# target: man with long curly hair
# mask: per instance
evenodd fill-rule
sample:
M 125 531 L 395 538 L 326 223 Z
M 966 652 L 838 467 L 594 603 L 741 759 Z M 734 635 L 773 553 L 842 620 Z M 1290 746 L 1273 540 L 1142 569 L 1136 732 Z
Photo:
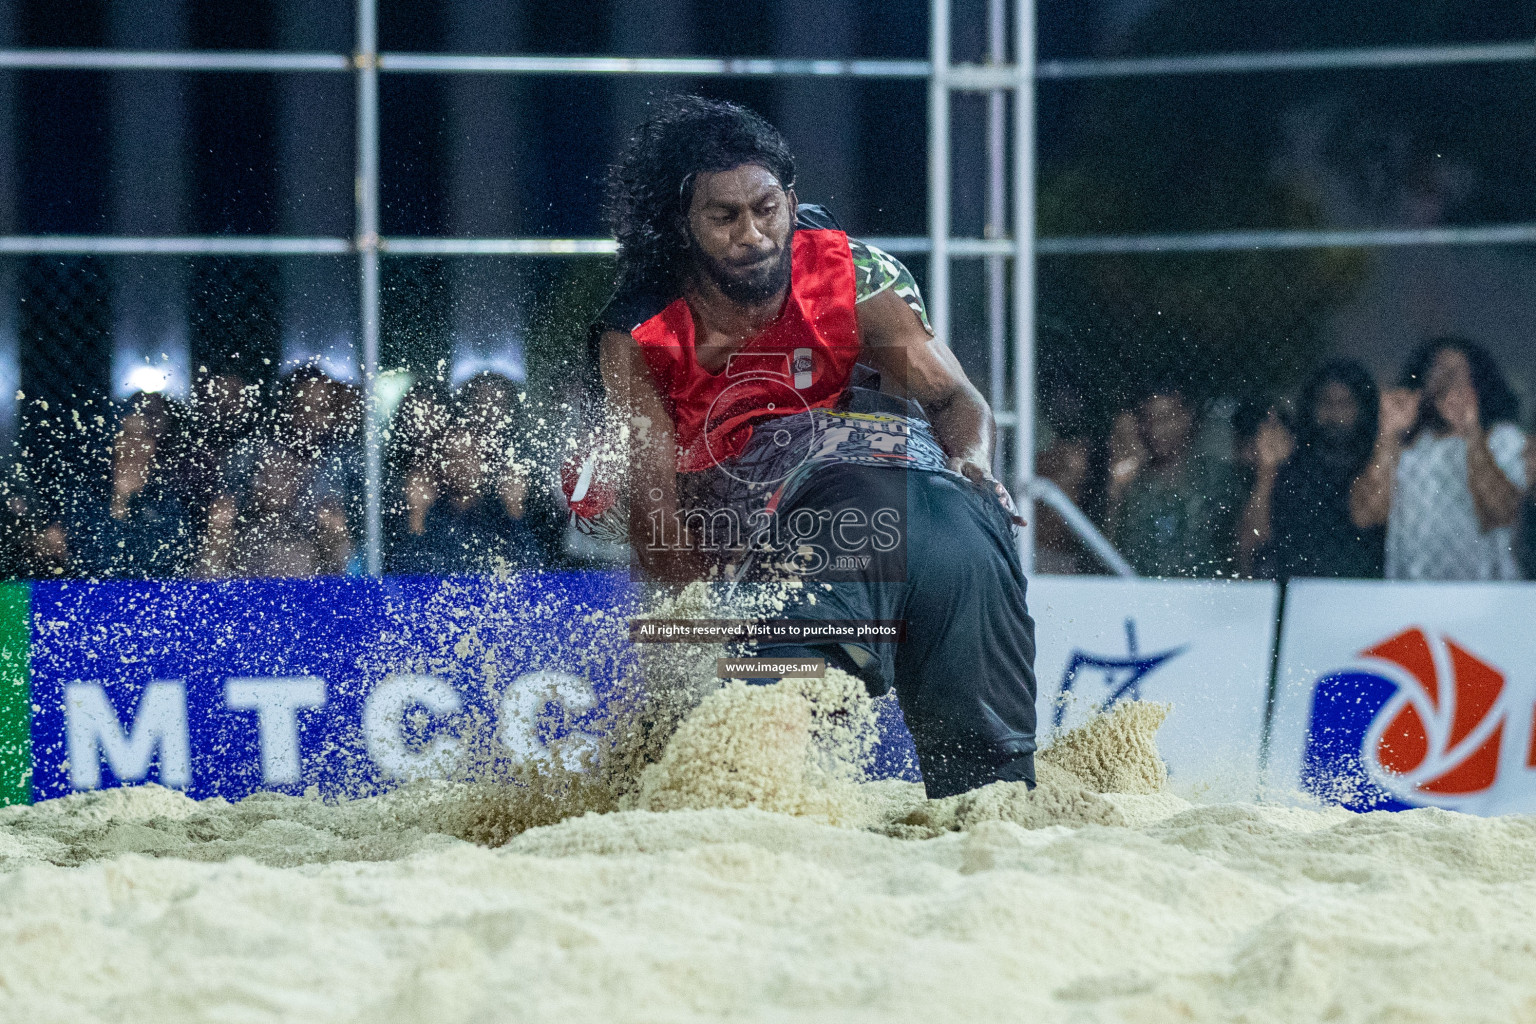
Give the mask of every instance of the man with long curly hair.
M 929 795 L 945 796 L 1001 779 L 1033 782 L 1035 739 L 1034 629 L 1012 532 L 1018 521 L 1006 490 L 991 475 L 995 429 L 991 412 L 950 351 L 931 331 L 917 286 L 899 260 L 845 234 L 826 210 L 796 202 L 793 158 L 778 131 L 743 106 L 693 97 L 665 100 L 640 128 L 611 179 L 611 213 L 619 247 L 619 281 L 593 332 L 621 478 L 630 544 L 642 569 L 654 579 L 801 580 L 785 616 L 806 621 L 904 621 L 906 638 L 897 644 L 854 639 L 759 645 L 760 657 L 818 657 L 861 677 L 875 694 L 895 688 L 914 739 Z M 591 488 L 591 471 L 571 488 L 578 515 Z

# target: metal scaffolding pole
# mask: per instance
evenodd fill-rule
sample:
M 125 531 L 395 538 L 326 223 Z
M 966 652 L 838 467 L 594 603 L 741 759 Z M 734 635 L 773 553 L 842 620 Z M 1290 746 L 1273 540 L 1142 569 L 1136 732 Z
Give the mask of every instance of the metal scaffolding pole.
M 930 0 L 930 75 L 928 85 L 928 212 L 929 230 L 928 307 L 931 324 L 938 339 L 945 344 L 949 343 L 949 304 L 950 140 L 949 110 L 950 14 L 949 0 Z
M 1014 492 L 1029 525 L 1019 531 L 1020 557 L 1026 574 L 1034 572 L 1034 517 L 1029 485 L 1034 475 L 1035 372 L 1035 75 L 1035 0 L 1017 0 L 1015 11 L 1015 43 L 1014 64 L 1017 83 L 1014 100 L 1014 216 L 1013 233 L 1017 246 L 1014 262 L 1013 289 L 1014 321 L 1014 427 L 1013 468 Z
M 346 72 L 352 67 L 347 57 L 341 54 L 258 51 L 140 51 L 52 49 L 21 49 L 17 50 L 0 50 L 0 69 L 79 70 L 121 71 L 144 70 L 210 72 Z
M 988 351 L 988 400 L 995 417 L 1007 405 L 1007 336 L 1006 257 L 999 254 L 986 257 Z M 1007 91 L 999 87 L 988 94 L 986 141 L 988 161 L 987 180 L 987 215 L 984 233 L 989 240 L 1007 237 L 1006 125 Z M 1007 0 L 988 0 L 988 58 L 991 65 L 1001 67 L 1007 64 Z M 993 472 L 1001 479 L 1006 478 L 1004 446 L 998 445 L 993 457 Z
M 1038 65 L 1036 72 L 1038 78 L 1056 80 L 1125 77 L 1359 70 L 1497 63 L 1518 63 L 1536 60 L 1536 41 L 1522 40 L 1514 42 L 1425 46 L 1329 49 L 1312 51 L 1288 51 L 1107 59 L 1055 60 Z
M 1055 256 L 1138 253 L 1142 254 L 1305 249 L 1536 245 L 1536 223 L 1448 227 L 1237 231 L 1129 236 L 1060 236 L 1035 239 L 1034 254 Z M 280 236 L 194 236 L 0 235 L 0 254 L 161 255 L 341 255 L 357 251 L 356 238 Z M 610 255 L 618 250 L 613 239 L 541 237 L 481 238 L 382 237 L 377 245 L 381 256 L 472 256 L 495 255 L 575 257 Z M 1018 251 L 1013 238 L 949 238 L 949 259 L 1012 257 Z M 930 236 L 866 236 L 865 241 L 893 254 L 927 255 L 932 249 Z
M 379 364 L 380 319 L 378 119 L 378 72 L 376 0 L 357 0 L 357 51 L 353 58 L 357 73 L 357 98 L 356 245 L 359 255 L 360 328 L 362 344 L 362 373 L 364 401 L 365 491 L 365 561 L 368 574 L 375 576 L 382 574 L 382 488 L 381 423 L 378 416 L 377 387 Z
M 0 254 L 119 255 L 342 255 L 352 253 L 354 240 L 347 238 L 263 236 L 194 236 L 172 237 L 80 235 L 44 235 L 40 236 L 0 236 Z
M 897 60 L 821 60 L 817 59 L 668 57 L 662 58 L 535 55 L 465 55 L 406 53 L 381 54 L 381 70 L 399 73 L 431 73 L 590 74 L 594 75 L 625 74 L 696 77 L 847 77 L 897 79 L 920 79 L 929 75 L 926 61 Z
M 1536 223 L 1445 227 L 1228 231 L 1158 235 L 1062 237 L 1039 239 L 1037 252 L 1054 255 L 1244 251 L 1329 248 L 1380 248 L 1414 246 L 1536 244 Z
M 1536 42 L 1524 39 L 1502 42 L 1294 51 L 1220 53 L 1146 57 L 1066 59 L 1038 63 L 1033 74 L 1051 81 L 1192 75 L 1317 72 L 1536 62 Z M 480 55 L 424 53 L 379 53 L 377 67 L 387 73 L 425 73 L 684 76 L 689 77 L 843 77 L 882 79 L 921 79 L 930 76 L 930 62 L 892 59 L 836 60 L 790 58 L 622 57 L 545 55 Z M 261 51 L 171 51 L 29 48 L 0 50 L 0 69 L 151 70 L 205 71 L 348 72 L 356 64 L 344 54 Z M 958 64 L 949 68 L 949 83 L 953 89 L 984 91 L 1013 88 L 1013 69 L 999 66 Z

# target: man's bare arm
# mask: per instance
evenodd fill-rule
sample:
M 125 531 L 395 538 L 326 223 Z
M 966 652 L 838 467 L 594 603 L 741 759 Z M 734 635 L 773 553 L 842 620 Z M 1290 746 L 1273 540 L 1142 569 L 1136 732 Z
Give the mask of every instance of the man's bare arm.
M 1011 514 L 1012 504 L 1005 489 L 992 476 L 991 467 L 996 435 L 995 421 L 985 399 L 968 379 L 952 351 L 929 333 L 915 312 L 894 290 L 888 289 L 858 304 L 863 357 L 903 394 L 921 403 L 933 426 L 935 437 L 950 459 L 951 467 L 975 482 L 994 487 Z
M 695 567 L 682 551 L 664 549 L 671 525 L 678 521 L 675 426 L 635 342 L 626 332 L 605 331 L 600 340 L 600 364 L 608 405 L 609 421 L 620 433 L 625 454 L 627 489 L 629 496 L 629 538 L 636 557 L 646 570 L 662 578 L 692 578 Z M 659 527 L 662 536 L 652 537 Z

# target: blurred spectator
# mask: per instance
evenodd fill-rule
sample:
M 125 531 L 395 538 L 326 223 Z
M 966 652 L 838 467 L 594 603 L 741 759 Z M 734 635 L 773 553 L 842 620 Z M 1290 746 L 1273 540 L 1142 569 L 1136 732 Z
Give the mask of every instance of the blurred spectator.
M 420 535 L 425 530 L 425 515 L 439 494 L 439 457 L 442 436 L 449 425 L 451 414 L 451 399 L 441 382 L 429 379 L 414 383 L 401 399 L 388 428 L 386 462 L 388 473 L 385 510 L 390 538 L 390 561 L 393 568 L 395 553 L 407 535 Z
M 55 521 L 40 523 L 33 511 L 33 503 L 16 488 L 8 488 L 9 492 L 0 506 L 0 579 L 48 579 L 62 576 L 69 572 L 71 559 L 67 537 L 62 523 Z
M 313 365 L 303 365 L 291 372 L 281 383 L 274 443 L 293 457 L 306 463 L 304 477 L 312 493 L 307 496 L 316 505 L 327 503 L 343 511 L 351 529 L 361 524 L 362 512 L 364 455 L 361 446 L 361 402 L 350 387 L 334 380 Z
M 1240 488 L 1230 466 L 1193 451 L 1195 415 L 1183 390 L 1174 384 L 1149 388 L 1133 412 L 1122 412 L 1116 419 L 1110 441 L 1110 477 L 1106 512 L 1114 542 L 1140 575 L 1152 576 L 1208 576 L 1231 571 L 1234 558 L 1233 542 Z
M 1514 528 L 1527 481 L 1524 453 L 1526 439 L 1516 424 L 1519 403 L 1491 356 L 1478 344 L 1461 338 L 1440 338 L 1423 345 L 1410 360 L 1402 387 L 1382 395 L 1379 431 L 1370 461 L 1351 489 L 1351 513 L 1357 527 L 1386 526 L 1385 572 L 1388 578 L 1428 580 L 1503 580 L 1520 578 L 1513 547 Z
M 551 467 L 542 464 L 540 456 L 553 452 L 559 445 L 553 443 L 558 429 L 542 418 L 533 423 L 527 417 L 521 385 L 500 373 L 484 370 L 465 381 L 455 394 L 462 416 L 491 448 L 495 491 L 509 515 L 533 532 L 542 551 L 560 551 L 568 516 L 558 479 Z
M 18 495 L 8 495 L 0 504 L 0 579 L 26 578 L 32 575 L 32 553 L 34 549 L 33 531 L 28 520 L 26 502 Z
M 452 401 L 447 390 L 440 381 L 428 379 L 412 384 L 402 397 L 386 431 L 387 459 L 392 471 L 405 475 L 430 455 L 449 423 Z
M 334 498 L 315 499 L 307 460 L 285 448 L 273 448 L 262 456 L 253 474 L 248 496 L 243 507 L 231 495 L 222 495 L 211 507 L 197 570 L 202 576 L 293 577 L 342 574 L 353 552 L 344 512 Z
M 1530 486 L 1531 481 L 1536 481 L 1536 445 L 1528 443 L 1525 448 L 1524 457 L 1527 491 L 1521 507 L 1519 532 L 1517 538 L 1517 553 L 1520 567 L 1525 579 L 1536 580 L 1536 486 Z
M 1300 403 L 1295 453 L 1274 474 L 1272 502 L 1266 510 L 1258 487 L 1245 512 L 1239 541 L 1251 539 L 1256 552 L 1254 574 L 1273 577 L 1379 578 L 1383 571 L 1384 530 L 1379 527 L 1359 528 L 1350 517 L 1350 487 L 1369 459 L 1378 430 L 1379 392 L 1368 371 L 1356 361 L 1340 360 L 1323 365 L 1306 384 Z M 1259 441 L 1261 478 L 1265 472 L 1262 433 Z M 1267 452 L 1269 462 L 1282 453 L 1283 446 Z
M 331 434 L 325 471 L 328 481 L 327 486 L 345 503 L 349 525 L 355 536 L 361 531 L 365 506 L 366 458 L 363 439 L 365 411 L 365 400 L 361 387 L 354 383 L 331 379 L 328 384 L 332 409 L 335 419 Z
M 462 415 L 475 430 L 505 438 L 513 430 L 518 404 L 518 385 L 505 375 L 487 370 L 471 376 L 456 388 L 455 396 Z
M 163 463 L 168 464 L 175 455 L 167 449 L 174 444 L 174 433 L 178 425 L 176 412 L 170 399 L 164 393 L 139 391 L 132 394 L 123 402 L 123 418 L 138 416 L 141 431 L 154 439 Z
M 1234 455 L 1243 488 L 1249 495 L 1238 521 L 1236 536 L 1236 567 L 1243 576 L 1270 577 L 1274 575 L 1268 556 L 1273 502 L 1279 470 L 1294 453 L 1295 438 L 1278 407 L 1272 404 L 1246 402 L 1239 405 L 1233 416 Z
M 258 431 L 259 389 L 235 374 L 201 375 L 191 386 L 189 411 L 185 418 L 184 451 L 177 483 L 180 495 L 201 528 L 213 503 L 221 495 L 242 495 L 247 487 L 260 447 Z
M 69 572 L 72 558 L 67 534 L 62 523 L 51 520 L 33 535 L 33 559 L 31 577 L 41 579 L 63 576 Z
M 492 371 L 484 371 L 473 376 L 460 385 L 455 396 L 459 414 L 465 424 L 476 436 L 487 456 L 487 469 L 493 476 L 492 486 L 509 516 L 520 521 L 525 518 L 525 505 L 528 495 L 528 473 L 521 461 L 517 443 L 518 408 L 516 384 L 510 379 Z
M 1087 505 L 1093 446 L 1086 427 L 1085 406 L 1081 392 L 1068 384 L 1052 387 L 1045 403 L 1045 444 L 1036 457 L 1036 471 L 1039 476 L 1051 480 L 1080 509 Z M 1072 574 L 1084 572 L 1086 568 L 1080 547 L 1066 523 L 1058 514 L 1042 503 L 1035 506 L 1036 569 L 1043 573 Z
M 141 411 L 126 415 L 112 443 L 108 493 L 79 501 L 65 529 L 79 572 L 90 577 L 150 578 L 176 576 L 183 572 L 193 543 L 193 532 L 183 507 L 166 484 L 156 457 L 163 439 L 168 433 L 166 419 Z M 159 403 L 142 403 L 153 410 Z
M 442 436 L 440 492 L 422 517 L 420 531 L 408 530 L 396 554 L 396 571 L 415 574 L 459 574 L 482 573 L 538 566 L 542 561 L 542 551 L 533 533 L 510 512 L 496 491 L 498 461 L 493 450 L 489 450 L 482 435 L 462 420 Z

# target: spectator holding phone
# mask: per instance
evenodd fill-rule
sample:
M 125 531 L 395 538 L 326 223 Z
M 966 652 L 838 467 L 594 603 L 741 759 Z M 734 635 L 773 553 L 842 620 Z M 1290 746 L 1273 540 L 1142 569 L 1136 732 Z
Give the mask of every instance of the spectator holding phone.
M 1365 367 L 1352 360 L 1334 360 L 1322 366 L 1306 384 L 1298 404 L 1294 450 L 1287 435 L 1270 420 L 1261 426 L 1254 445 L 1257 481 L 1240 529 L 1239 562 L 1244 563 L 1244 549 L 1251 547 L 1255 574 L 1274 577 L 1379 578 L 1383 575 L 1384 528 L 1357 528 L 1350 515 L 1351 484 L 1366 466 L 1378 435 L 1379 390 Z
M 1350 504 L 1353 523 L 1362 529 L 1386 524 L 1386 578 L 1417 580 L 1507 580 L 1521 577 L 1514 550 L 1514 531 L 1526 485 L 1525 437 L 1517 425 L 1518 401 L 1491 356 L 1478 343 L 1449 336 L 1423 344 L 1410 361 L 1401 387 L 1382 393 L 1378 435 L 1369 463 L 1351 487 Z
M 1234 537 L 1243 500 L 1240 482 L 1226 463 L 1208 458 L 1194 447 L 1196 413 L 1182 387 L 1172 381 L 1148 384 L 1134 410 L 1127 410 L 1117 418 L 1110 441 L 1111 467 L 1106 512 L 1114 542 L 1140 575 L 1164 577 L 1210 577 L 1235 571 Z
M 488 448 L 484 436 L 463 420 L 443 433 L 441 440 L 440 493 L 433 497 L 420 520 L 420 528 L 408 530 L 394 556 L 394 572 L 433 575 L 488 574 L 537 567 L 544 563 L 543 551 L 530 529 L 509 511 L 497 488 L 502 461 L 498 452 Z
M 161 446 L 169 434 L 163 400 L 157 404 L 144 403 L 124 418 L 110 448 L 110 475 L 103 492 L 79 502 L 65 527 L 78 570 L 90 578 L 161 578 L 181 575 L 194 545 L 191 527 L 182 505 L 164 482 Z
M 1234 457 L 1249 495 L 1238 520 L 1236 541 L 1237 569 L 1241 575 L 1270 578 L 1275 575 L 1272 556 L 1272 522 L 1276 484 L 1282 469 L 1292 460 L 1296 439 L 1279 406 L 1251 401 L 1240 404 L 1233 416 Z

